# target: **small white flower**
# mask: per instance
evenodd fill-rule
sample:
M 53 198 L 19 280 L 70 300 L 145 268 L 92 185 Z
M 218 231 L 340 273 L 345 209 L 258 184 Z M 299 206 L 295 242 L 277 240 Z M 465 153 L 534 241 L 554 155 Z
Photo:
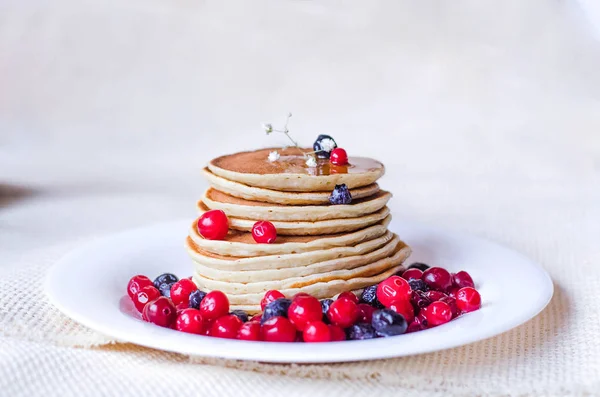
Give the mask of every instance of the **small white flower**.
M 280 154 L 276 151 L 271 151 L 268 156 L 268 160 L 271 162 L 275 162 L 275 161 L 279 160 L 280 156 Z
M 269 134 L 273 132 L 273 128 L 272 124 L 268 123 L 266 123 L 262 125 L 262 126 L 266 133 Z
M 309 156 L 306 161 L 306 165 L 311 168 L 317 167 L 318 164 L 314 156 Z
M 323 139 L 322 139 L 320 143 L 322 149 L 326 151 L 327 152 L 331 152 L 336 146 L 335 142 L 331 139 L 327 138 Z

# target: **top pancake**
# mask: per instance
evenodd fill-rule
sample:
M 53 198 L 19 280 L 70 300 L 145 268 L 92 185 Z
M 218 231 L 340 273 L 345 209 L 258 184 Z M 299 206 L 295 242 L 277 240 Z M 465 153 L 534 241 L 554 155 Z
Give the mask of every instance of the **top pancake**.
M 333 190 L 336 184 L 346 184 L 351 189 L 366 186 L 372 184 L 384 174 L 385 170 L 383 164 L 373 159 L 361 157 L 349 157 L 349 164 L 342 166 L 332 165 L 328 159 L 317 159 L 318 167 L 308 167 L 305 162 L 304 154 L 313 150 L 311 149 L 285 148 L 268 148 L 254 151 L 241 152 L 216 158 L 210 161 L 208 167 L 212 173 L 223 178 L 251 186 L 282 191 L 305 192 L 320 192 Z M 280 155 L 280 159 L 271 163 L 268 159 L 268 154 L 275 149 Z

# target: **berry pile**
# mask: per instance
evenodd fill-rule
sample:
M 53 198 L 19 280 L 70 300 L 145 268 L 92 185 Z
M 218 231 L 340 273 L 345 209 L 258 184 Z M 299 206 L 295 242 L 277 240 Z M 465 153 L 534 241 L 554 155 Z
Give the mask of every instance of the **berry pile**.
M 143 320 L 165 327 L 184 332 L 223 338 L 258 341 L 279 342 L 328 342 L 347 340 L 360 340 L 392 336 L 423 330 L 443 324 L 465 313 L 481 308 L 481 298 L 470 275 L 465 270 L 453 274 L 440 267 L 431 267 L 422 263 L 414 263 L 406 270 L 364 290 L 359 298 L 351 292 L 343 292 L 335 300 L 329 299 L 320 300 L 306 293 L 299 293 L 289 299 L 277 290 L 266 291 L 261 303 L 262 313 L 251 317 L 242 310 L 231 310 L 227 296 L 219 291 L 203 292 L 188 278 L 181 280 L 171 273 L 162 274 L 153 281 L 146 276 L 138 275 L 129 280 L 127 291 L 137 310 L 141 312 Z

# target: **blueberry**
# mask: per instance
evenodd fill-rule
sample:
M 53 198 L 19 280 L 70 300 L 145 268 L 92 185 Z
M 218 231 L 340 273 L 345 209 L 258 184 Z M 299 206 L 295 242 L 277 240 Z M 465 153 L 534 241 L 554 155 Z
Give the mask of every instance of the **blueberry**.
M 340 185 L 336 185 L 329 198 L 330 203 L 335 205 L 338 204 L 350 204 L 352 201 L 352 197 L 348 188 L 346 184 L 342 184 Z
M 405 333 L 408 326 L 406 319 L 401 315 L 390 309 L 382 309 L 374 311 L 371 323 L 377 335 L 385 337 L 399 335 Z
M 333 149 L 337 148 L 337 145 L 335 141 L 331 136 L 322 134 L 317 137 L 317 138 L 313 145 L 313 149 L 316 153 L 317 157 L 326 159 L 330 159 L 330 154 Z
M 323 322 L 327 323 L 328 325 L 329 321 L 329 320 L 327 316 L 327 311 L 328 311 L 330 306 L 334 301 L 331 299 L 323 299 L 325 300 L 321 300 L 321 304 L 323 316 Z
M 409 268 L 407 269 L 416 268 L 424 272 L 426 270 L 429 268 L 430 268 L 430 266 L 424 263 L 416 262 L 407 267 Z
M 421 291 L 425 292 L 429 290 L 429 289 L 428 285 L 422 280 L 412 278 L 408 280 L 409 287 L 410 286 L 413 291 Z
M 233 310 L 230 314 L 234 315 L 240 319 L 244 323 L 248 321 L 248 315 L 245 311 L 241 310 Z
M 273 317 L 278 316 L 287 317 L 287 313 L 290 305 L 291 305 L 291 299 L 281 298 L 267 304 L 263 312 L 261 319 L 261 324 L 267 320 Z
M 352 326 L 347 329 L 346 330 L 347 339 L 352 340 L 363 340 L 376 338 L 377 336 L 375 331 L 371 324 L 365 323 L 360 323 Z
M 158 276 L 153 282 L 154 286 L 160 291 L 162 295 L 170 298 L 170 292 L 171 286 L 179 280 L 176 276 L 170 273 L 165 273 Z
M 200 304 L 206 295 L 206 293 L 200 290 L 196 290 L 191 293 L 189 297 L 189 306 L 190 308 L 199 309 Z
M 377 298 L 377 285 L 373 285 L 364 289 L 361 295 L 360 300 L 361 302 L 366 303 L 374 307 L 379 308 L 383 307 L 383 305 L 381 304 Z

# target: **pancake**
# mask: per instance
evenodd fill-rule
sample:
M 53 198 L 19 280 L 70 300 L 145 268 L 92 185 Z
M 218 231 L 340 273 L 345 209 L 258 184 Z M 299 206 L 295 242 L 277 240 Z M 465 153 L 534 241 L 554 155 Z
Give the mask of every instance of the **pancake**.
M 213 188 L 209 188 L 197 205 L 201 212 L 203 205 L 210 209 L 219 209 L 224 211 L 228 216 L 246 219 L 276 221 L 315 221 L 344 218 L 355 218 L 376 212 L 383 208 L 392 197 L 391 193 L 382 190 L 369 197 L 353 200 L 351 204 L 343 205 L 325 205 L 291 206 L 247 200 L 228 195 Z
M 314 296 L 318 299 L 330 298 L 341 293 L 341 292 L 359 290 L 378 283 L 404 269 L 405 268 L 400 264 L 390 268 L 379 274 L 367 277 L 359 277 L 352 279 L 337 279 L 325 282 L 320 282 L 302 287 L 288 288 L 279 291 L 287 297 L 291 297 L 300 292 L 304 292 Z M 260 302 L 264 295 L 264 291 L 256 293 L 240 294 L 228 294 L 229 301 L 232 306 L 244 305 L 255 310 L 249 311 L 260 312 Z M 203 290 L 210 291 L 200 283 L 197 275 L 193 275 L 192 280 Z
M 225 179 L 251 186 L 281 191 L 302 192 L 325 192 L 333 190 L 336 184 L 345 184 L 351 189 L 369 185 L 377 181 L 385 172 L 383 164 L 373 159 L 360 157 L 349 157 L 349 165 L 339 166 L 332 165 L 328 159 L 318 159 L 317 167 L 308 167 L 305 163 L 304 153 L 312 151 L 311 149 L 285 148 L 268 148 L 253 151 L 241 152 L 216 158 L 210 161 L 208 167 L 212 173 Z M 268 159 L 268 154 L 275 149 L 280 153 L 280 159 L 271 163 Z
M 335 219 L 312 222 L 298 222 L 271 221 L 277 230 L 277 235 L 314 235 L 331 234 L 354 231 L 374 224 L 384 219 L 390 213 L 389 208 L 385 207 L 375 213 L 360 217 L 354 218 Z M 257 220 L 239 218 L 228 216 L 230 228 L 243 231 L 251 231 L 253 226 Z M 197 206 L 201 213 L 209 210 L 204 204 L 200 202 Z
M 343 269 L 350 270 L 375 262 L 381 259 L 393 256 L 396 252 L 402 249 L 408 249 L 406 245 L 396 236 L 385 245 L 378 249 L 365 254 L 330 260 L 307 265 L 287 268 L 259 270 L 229 270 L 215 269 L 209 266 L 204 265 L 198 261 L 195 262 L 195 269 L 197 274 L 202 277 L 212 280 L 224 282 L 239 283 L 245 283 L 268 282 L 278 280 L 284 280 L 296 277 L 302 277 L 330 272 Z
M 276 255 L 249 257 L 237 257 L 215 254 L 199 248 L 189 236 L 186 240 L 186 248 L 193 261 L 209 268 L 227 271 L 242 271 L 276 269 L 281 269 L 308 266 L 314 263 L 340 259 L 357 255 L 363 255 L 380 248 L 392 240 L 394 236 L 389 230 L 381 236 L 358 244 L 353 246 L 345 246 L 294 254 Z
M 330 191 L 322 192 L 288 192 L 254 187 L 225 179 L 214 174 L 206 167 L 203 172 L 210 185 L 216 189 L 232 196 L 241 198 L 252 201 L 257 201 L 287 205 L 306 205 L 329 204 Z M 366 186 L 350 189 L 351 196 L 355 199 L 371 196 L 378 192 L 380 187 L 375 183 Z
M 243 283 L 215 280 L 205 277 L 199 273 L 195 273 L 195 281 L 201 290 L 219 290 L 227 294 L 236 294 L 263 293 L 269 290 L 282 290 L 306 287 L 318 283 L 325 283 L 336 280 L 349 280 L 374 276 L 386 271 L 391 268 L 400 264 L 407 258 L 410 253 L 410 249 L 404 245 L 398 244 L 394 253 L 390 256 L 382 258 L 374 262 L 350 269 L 342 269 L 296 277 L 287 278 L 282 280 L 274 280 Z
M 290 254 L 354 245 L 384 235 L 387 231 L 387 227 L 392 218 L 389 214 L 384 220 L 366 228 L 354 232 L 314 236 L 278 236 L 274 243 L 268 244 L 257 244 L 249 232 L 230 230 L 224 240 L 207 240 L 200 235 L 197 229 L 197 219 L 191 226 L 189 236 L 198 247 L 206 251 L 222 255 L 241 257 L 246 257 L 266 255 Z

